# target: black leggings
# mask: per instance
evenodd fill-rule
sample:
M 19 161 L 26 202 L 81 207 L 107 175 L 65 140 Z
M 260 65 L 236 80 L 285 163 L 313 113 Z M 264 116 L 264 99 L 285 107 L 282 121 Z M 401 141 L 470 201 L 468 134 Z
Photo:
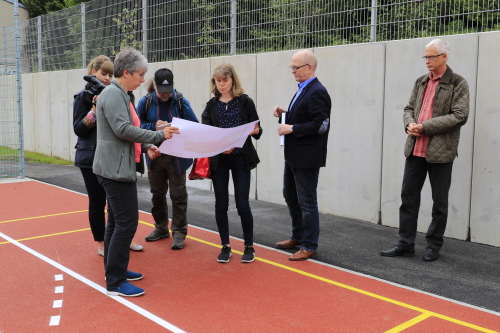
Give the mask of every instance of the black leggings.
M 89 206 L 88 213 L 91 230 L 95 241 L 104 241 L 105 227 L 105 215 L 106 197 L 106 193 L 103 187 L 99 182 L 95 174 L 93 173 L 92 168 L 80 168 L 84 180 L 88 195 L 89 201 Z

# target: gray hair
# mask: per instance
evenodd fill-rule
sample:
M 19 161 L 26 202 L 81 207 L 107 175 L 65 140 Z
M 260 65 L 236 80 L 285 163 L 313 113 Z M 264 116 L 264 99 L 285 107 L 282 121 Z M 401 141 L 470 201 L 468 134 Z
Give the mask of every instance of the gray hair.
M 440 39 L 434 39 L 425 46 L 426 49 L 431 46 L 433 45 L 436 46 L 438 52 L 440 53 L 444 53 L 448 55 L 450 51 L 450 45 L 446 40 Z
M 148 64 L 146 59 L 140 52 L 135 49 L 131 48 L 125 48 L 119 52 L 116 56 L 114 60 L 114 76 L 117 78 L 123 76 L 125 69 L 131 74 L 139 70 L 143 70 L 147 71 Z

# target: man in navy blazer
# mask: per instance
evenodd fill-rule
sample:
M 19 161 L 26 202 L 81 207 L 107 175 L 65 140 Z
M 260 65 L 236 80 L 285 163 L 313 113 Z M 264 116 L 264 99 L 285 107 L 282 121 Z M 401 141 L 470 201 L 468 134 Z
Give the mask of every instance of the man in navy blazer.
M 278 106 L 275 107 L 273 115 L 281 118 L 285 111 L 285 123 L 282 122 L 278 129 L 278 135 L 284 135 L 284 153 L 285 157 L 283 193 L 286 202 L 292 219 L 292 235 L 290 239 L 277 243 L 276 247 L 287 249 L 300 247 L 299 251 L 292 255 L 288 260 L 295 261 L 306 260 L 317 255 L 320 226 L 317 199 L 317 189 L 320 167 L 326 166 L 328 135 L 330 126 L 331 100 L 326 88 L 320 83 L 315 74 L 318 60 L 312 51 L 302 49 L 292 56 L 290 69 L 300 87 L 291 102 L 287 112 Z

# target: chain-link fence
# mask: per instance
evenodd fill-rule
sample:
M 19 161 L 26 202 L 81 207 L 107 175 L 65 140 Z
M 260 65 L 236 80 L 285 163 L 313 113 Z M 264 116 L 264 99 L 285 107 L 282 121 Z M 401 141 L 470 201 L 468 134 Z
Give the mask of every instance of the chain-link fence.
M 221 0 L 95 0 L 81 5 L 23 22 L 21 26 L 23 65 L 24 72 L 32 72 L 83 68 L 90 59 L 100 54 L 113 56 L 124 46 L 132 46 L 143 51 L 150 62 L 154 62 L 235 54 L 253 53 L 347 44 L 499 30 L 500 4 L 498 0 L 417 0 L 409 1 L 387 0 Z
M 0 27 L 0 133 L 0 178 L 20 176 L 24 176 L 22 119 L 21 94 L 21 79 L 19 33 L 19 20 L 18 5 L 17 1 L 13 1 L 13 3 L 8 6 L 3 7 L 0 16 L 2 19 L 5 17 L 11 20 L 13 16 L 15 23 L 14 25 Z

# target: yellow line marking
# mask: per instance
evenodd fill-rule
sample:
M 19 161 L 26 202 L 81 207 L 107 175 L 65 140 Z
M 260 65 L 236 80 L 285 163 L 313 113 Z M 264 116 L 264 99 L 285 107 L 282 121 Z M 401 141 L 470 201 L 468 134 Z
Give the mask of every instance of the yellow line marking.
M 318 280 L 361 294 L 377 299 L 422 313 L 423 314 L 413 319 L 420 318 L 419 322 L 433 316 L 453 323 L 487 333 L 500 333 L 485 328 L 449 317 L 436 313 L 392 299 L 382 296 L 360 289 L 341 283 L 294 268 L 261 258 L 255 256 L 255 260 L 263 262 L 273 266 L 278 267 L 293 272 Z M 186 237 L 198 242 L 219 248 L 221 248 L 221 245 L 215 244 L 189 235 Z M 139 220 L 140 223 L 153 227 L 155 225 Z M 234 250 L 231 251 L 238 254 L 243 254 L 242 252 Z
M 80 210 L 82 211 L 77 211 L 62 213 L 48 215 L 32 217 L 25 218 L 12 220 L 2 221 L 0 221 L 0 224 L 5 223 L 20 221 L 27 220 L 43 218 L 48 217 L 58 216 L 72 214 L 77 213 L 86 212 L 89 210 Z
M 333 285 L 358 293 L 377 299 L 422 313 L 422 314 L 386 332 L 387 333 L 397 333 L 430 317 L 436 317 L 456 324 L 487 333 L 500 333 L 495 331 L 491 330 L 453 318 L 436 313 L 379 295 L 357 288 L 341 283 L 294 268 L 268 260 L 259 257 L 255 257 L 255 260 L 296 273 Z M 17 240 L 18 241 L 22 241 L 53 236 L 77 232 L 90 230 L 90 228 L 76 230 L 52 234 L 33 237 Z M 83 209 L 83 211 L 79 211 L 29 218 L 0 222 L 0 223 L 4 223 L 30 219 L 54 216 L 76 213 L 88 211 Z M 186 237 L 198 242 L 218 248 L 222 248 L 220 245 L 191 236 Z M 154 224 L 139 220 L 139 223 L 149 226 L 154 227 Z M 241 251 L 231 250 L 238 254 L 243 254 Z M 11 243 L 9 242 L 2 242 L 1 244 Z
M 426 312 L 404 323 L 385 332 L 386 333 L 398 333 L 432 316 L 432 313 L 428 312 Z
M 19 242 L 29 240 L 35 239 L 48 237 L 66 234 L 84 231 L 90 230 L 90 228 L 84 228 L 86 229 L 81 229 L 63 232 L 45 235 L 38 236 L 21 239 L 15 240 Z M 0 242 L 0 246 L 2 244 L 6 244 L 11 243 L 7 241 L 5 242 Z

